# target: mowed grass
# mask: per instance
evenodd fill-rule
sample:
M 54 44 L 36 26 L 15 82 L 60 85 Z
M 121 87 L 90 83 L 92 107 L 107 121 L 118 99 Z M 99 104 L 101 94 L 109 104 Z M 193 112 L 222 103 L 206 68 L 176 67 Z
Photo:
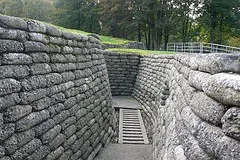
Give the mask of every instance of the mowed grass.
M 111 48 L 106 50 L 110 51 L 114 51 L 120 53 L 134 53 L 143 55 L 152 54 L 175 54 L 175 52 L 163 51 L 157 51 L 149 50 L 133 49 L 117 48 Z
M 62 30 L 63 30 L 73 33 L 85 35 L 91 34 L 90 33 L 83 31 L 75 29 L 70 29 L 59 26 L 57 26 L 53 25 L 56 27 Z
M 105 36 L 99 35 L 102 42 L 102 43 L 109 44 L 113 44 L 118 45 L 125 44 L 131 41 L 128 40 L 119 38 L 117 38 L 109 36 Z M 47 25 L 51 25 L 54 26 L 59 29 L 67 31 L 72 33 L 86 35 L 91 34 L 91 33 L 75 29 L 70 29 L 55 25 L 54 25 L 50 23 L 39 21 L 37 22 L 43 23 Z
M 102 41 L 102 43 L 111 44 L 119 44 L 117 45 L 125 44 L 131 41 L 128 40 L 119 38 L 117 38 L 109 36 L 101 36 L 100 34 L 100 37 Z
M 128 40 L 119 38 L 117 38 L 109 36 L 105 36 L 99 35 L 102 42 L 102 43 L 109 44 L 114 44 L 118 45 L 125 44 L 131 41 Z M 81 34 L 85 35 L 92 34 L 84 31 L 73 29 L 68 29 L 63 27 L 55 26 L 58 27 L 60 29 L 68 31 L 72 33 Z
M 150 54 L 175 54 L 175 52 L 163 51 L 144 50 L 138 49 L 134 49 L 116 48 L 109 48 L 111 49 L 106 49 L 110 51 L 115 51 L 121 53 L 134 53 L 143 55 Z M 105 36 L 99 35 L 101 39 L 102 43 L 108 44 L 119 45 L 125 44 L 132 41 L 129 40 L 118 38 L 113 37 L 109 36 Z M 54 26 L 59 29 L 67 31 L 73 33 L 77 34 L 86 35 L 91 34 L 91 33 L 75 29 L 70 29 L 55 25 L 50 23 L 39 21 L 38 22 L 48 25 L 50 25 Z

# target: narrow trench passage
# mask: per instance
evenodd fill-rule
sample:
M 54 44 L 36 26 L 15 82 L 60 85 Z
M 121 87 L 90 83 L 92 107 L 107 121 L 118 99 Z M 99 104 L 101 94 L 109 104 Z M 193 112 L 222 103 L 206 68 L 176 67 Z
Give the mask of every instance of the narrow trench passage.
M 152 160 L 152 147 L 148 139 L 146 131 L 141 114 L 141 106 L 136 100 L 131 97 L 123 96 L 117 96 L 113 98 L 113 105 L 118 114 L 118 134 L 116 138 L 115 143 L 114 142 L 104 149 L 100 153 L 95 160 Z

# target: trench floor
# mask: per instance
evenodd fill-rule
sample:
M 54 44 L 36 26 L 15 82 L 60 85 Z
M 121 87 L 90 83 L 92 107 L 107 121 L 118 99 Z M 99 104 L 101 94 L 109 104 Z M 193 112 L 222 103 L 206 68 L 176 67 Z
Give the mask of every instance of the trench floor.
M 120 108 L 131 109 L 142 109 L 141 105 L 136 100 L 130 96 L 113 96 L 113 107 L 116 109 Z
M 146 145 L 128 144 L 115 144 L 111 143 L 106 148 L 102 150 L 97 158 L 94 159 L 97 160 L 152 160 L 152 146 L 150 145 Z
M 118 97 L 113 97 L 113 107 L 120 110 L 119 117 L 119 135 L 118 144 L 114 143 L 112 143 L 102 150 L 99 154 L 95 160 L 152 160 L 152 146 L 149 144 L 140 111 L 142 109 L 140 104 L 134 99 L 132 97 L 122 96 L 116 96 Z

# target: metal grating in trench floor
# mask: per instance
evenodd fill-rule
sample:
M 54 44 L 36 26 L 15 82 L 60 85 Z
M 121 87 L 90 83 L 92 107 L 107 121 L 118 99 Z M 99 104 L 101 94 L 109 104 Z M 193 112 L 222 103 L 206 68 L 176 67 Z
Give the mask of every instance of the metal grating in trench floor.
M 117 141 L 121 144 L 149 144 L 149 142 L 147 136 L 146 131 L 142 118 L 141 114 L 139 109 L 120 109 L 119 120 L 119 141 Z

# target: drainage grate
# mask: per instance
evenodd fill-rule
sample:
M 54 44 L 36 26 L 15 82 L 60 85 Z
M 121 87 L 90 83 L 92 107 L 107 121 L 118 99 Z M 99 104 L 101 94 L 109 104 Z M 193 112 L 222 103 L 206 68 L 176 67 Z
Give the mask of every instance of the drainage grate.
M 120 109 L 119 122 L 119 143 L 130 144 L 148 144 L 149 142 L 147 137 L 146 130 L 144 126 L 140 110 L 136 109 Z

